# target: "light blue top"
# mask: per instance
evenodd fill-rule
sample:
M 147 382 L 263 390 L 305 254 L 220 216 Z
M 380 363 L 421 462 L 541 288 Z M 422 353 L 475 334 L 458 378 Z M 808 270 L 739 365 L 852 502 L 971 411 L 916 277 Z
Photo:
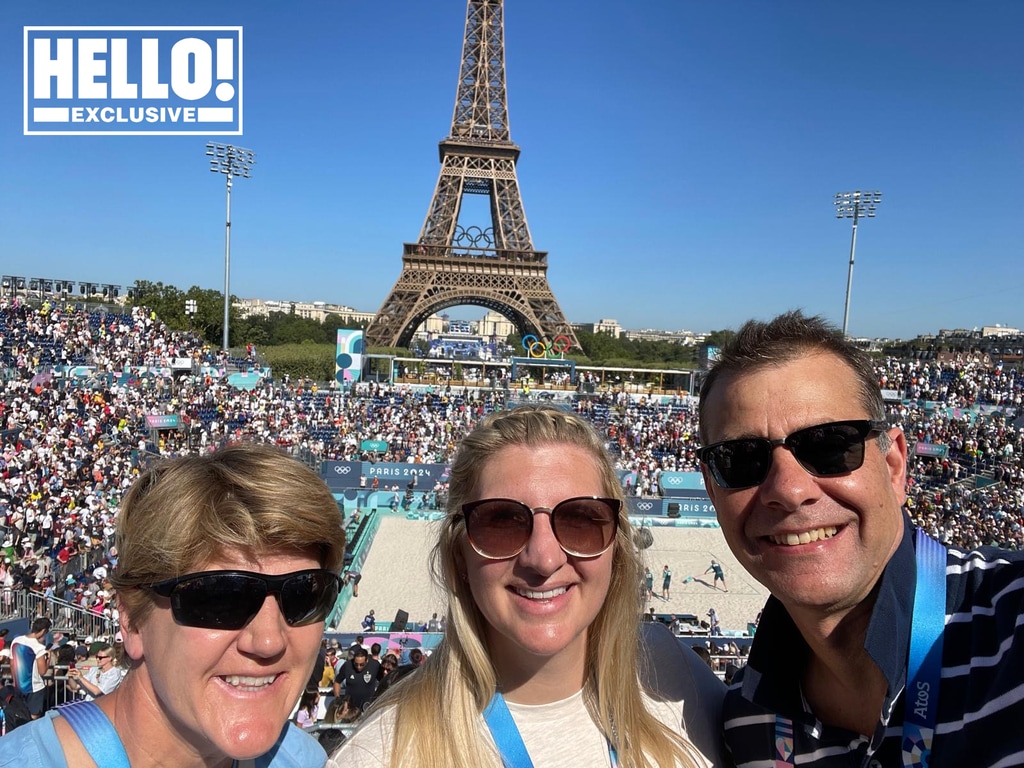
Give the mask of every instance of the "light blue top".
M 53 719 L 59 714 L 59 710 L 50 710 L 43 718 L 24 725 L 0 738 L 0 768 L 69 768 L 53 725 Z M 255 768 L 323 768 L 327 755 L 317 740 L 289 722 L 273 748 L 254 761 Z

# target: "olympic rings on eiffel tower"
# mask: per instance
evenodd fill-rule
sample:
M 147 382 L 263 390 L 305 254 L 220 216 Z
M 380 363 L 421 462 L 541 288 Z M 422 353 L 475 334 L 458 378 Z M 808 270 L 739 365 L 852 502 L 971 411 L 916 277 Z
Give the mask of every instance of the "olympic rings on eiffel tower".
M 571 345 L 571 341 L 566 335 L 558 335 L 551 343 L 546 343 L 538 340 L 536 336 L 532 334 L 527 334 L 522 339 L 521 344 L 524 350 L 528 353 L 530 357 L 539 359 L 543 358 L 556 359 L 570 349 Z

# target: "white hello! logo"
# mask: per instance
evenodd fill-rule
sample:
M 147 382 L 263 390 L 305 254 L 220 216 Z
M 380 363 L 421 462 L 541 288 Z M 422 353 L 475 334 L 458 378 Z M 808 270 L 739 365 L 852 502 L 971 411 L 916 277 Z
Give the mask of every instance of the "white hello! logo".
M 242 135 L 242 27 L 105 27 L 25 26 L 24 31 L 24 135 Z

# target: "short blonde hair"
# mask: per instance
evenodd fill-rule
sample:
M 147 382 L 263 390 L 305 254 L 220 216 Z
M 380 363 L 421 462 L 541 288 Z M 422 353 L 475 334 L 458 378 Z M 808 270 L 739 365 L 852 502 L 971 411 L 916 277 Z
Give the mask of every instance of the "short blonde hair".
M 340 511 L 327 486 L 310 468 L 273 446 L 242 442 L 206 454 L 159 461 L 140 475 L 123 498 L 116 525 L 117 567 L 111 576 L 121 604 L 131 622 L 139 626 L 151 612 L 155 597 L 148 591 L 131 588 L 185 574 L 227 552 L 240 552 L 254 556 L 276 550 L 317 551 L 321 566 L 339 573 L 344 558 L 345 540 Z

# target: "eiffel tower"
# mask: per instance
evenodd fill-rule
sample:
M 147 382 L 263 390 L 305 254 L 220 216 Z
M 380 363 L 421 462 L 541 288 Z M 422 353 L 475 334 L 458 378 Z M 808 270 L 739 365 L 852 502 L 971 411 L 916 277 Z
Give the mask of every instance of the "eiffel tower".
M 576 338 L 547 282 L 547 252 L 534 250 L 515 171 L 521 148 L 510 140 L 507 111 L 502 0 L 468 0 L 462 60 L 450 135 L 439 143 L 441 170 L 430 206 L 417 243 L 404 243 L 402 273 L 365 333 L 367 346 L 408 347 L 417 328 L 432 314 L 455 305 L 481 305 L 508 317 L 522 337 L 531 334 L 544 343 L 580 348 Z M 458 218 L 465 194 L 489 195 L 491 227 L 461 226 Z

